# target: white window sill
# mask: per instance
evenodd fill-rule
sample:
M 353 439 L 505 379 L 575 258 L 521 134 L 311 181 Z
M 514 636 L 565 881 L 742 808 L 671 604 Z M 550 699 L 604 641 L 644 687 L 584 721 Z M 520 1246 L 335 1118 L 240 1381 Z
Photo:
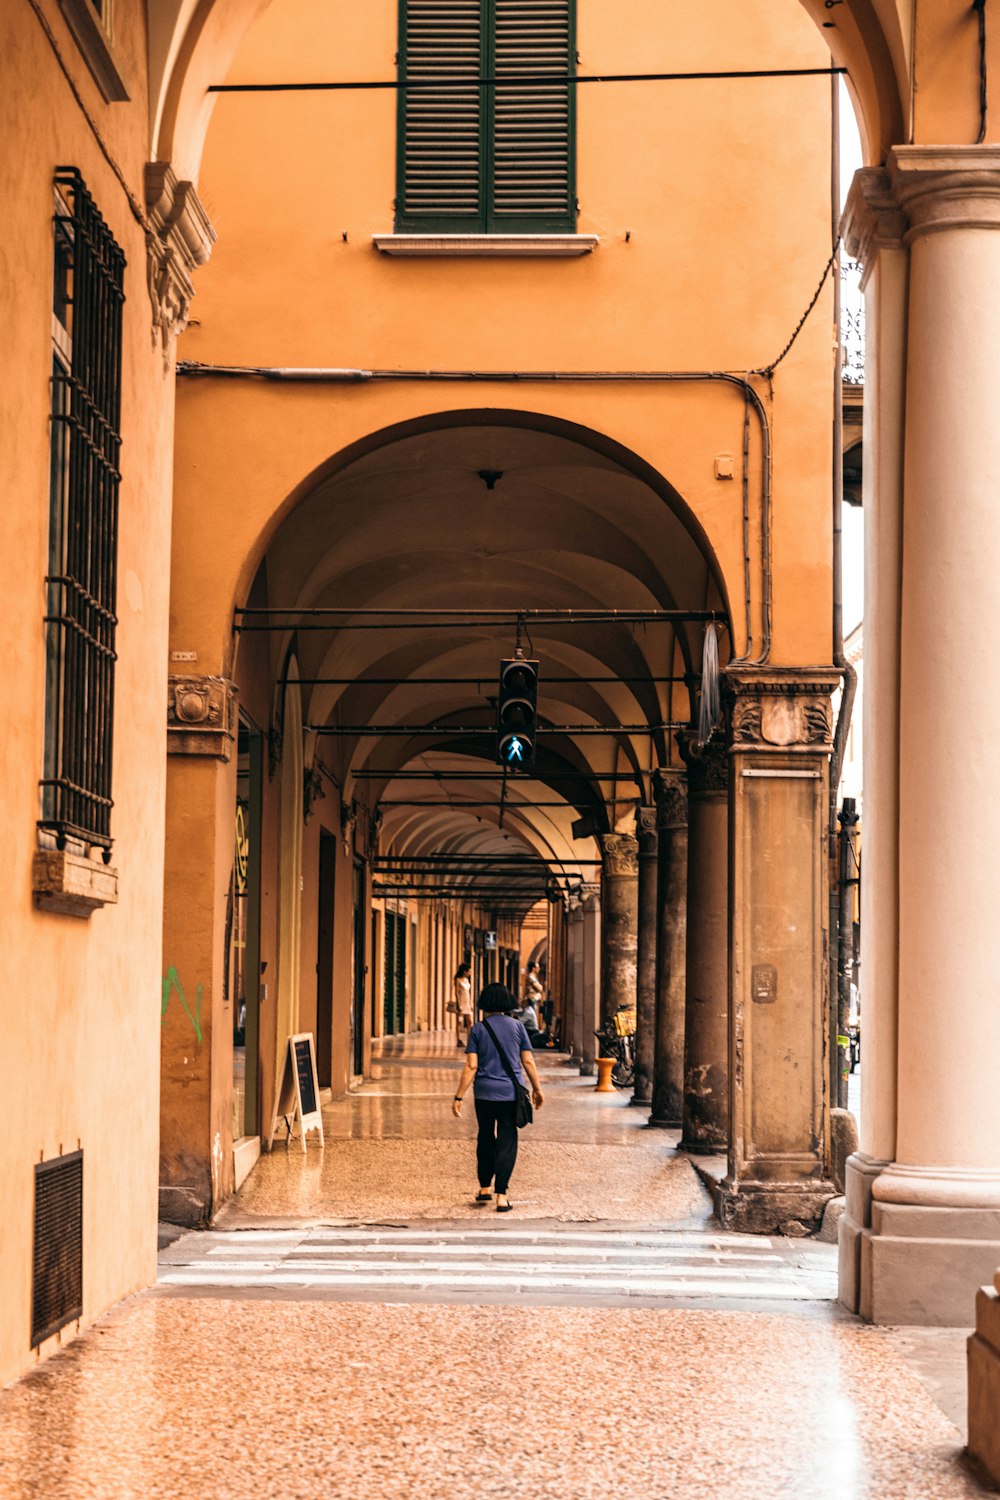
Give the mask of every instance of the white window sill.
M 599 236 L 590 234 L 543 233 L 506 234 L 384 233 L 371 236 L 375 250 L 387 255 L 417 257 L 457 257 L 574 258 L 592 253 L 599 243 Z

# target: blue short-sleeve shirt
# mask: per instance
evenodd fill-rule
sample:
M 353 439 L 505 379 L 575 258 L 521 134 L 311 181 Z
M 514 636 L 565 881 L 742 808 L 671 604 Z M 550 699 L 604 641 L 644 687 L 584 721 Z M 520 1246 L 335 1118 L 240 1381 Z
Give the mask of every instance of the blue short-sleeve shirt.
M 466 1052 L 478 1056 L 478 1065 L 474 1081 L 474 1097 L 487 1101 L 512 1101 L 515 1097 L 514 1086 L 504 1067 L 492 1038 L 483 1022 L 479 1020 L 470 1029 Z M 520 1060 L 520 1052 L 532 1050 L 526 1029 L 521 1022 L 503 1014 L 491 1014 L 489 1018 L 490 1027 L 496 1036 L 519 1083 L 527 1088 L 527 1083 Z

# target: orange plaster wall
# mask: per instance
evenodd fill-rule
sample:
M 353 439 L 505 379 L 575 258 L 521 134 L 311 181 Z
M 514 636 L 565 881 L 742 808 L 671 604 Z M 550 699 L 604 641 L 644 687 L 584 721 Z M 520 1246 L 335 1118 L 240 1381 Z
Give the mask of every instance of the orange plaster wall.
M 4 587 L 5 686 L 0 695 L 0 816 L 5 864 L 2 924 L 4 979 L 0 1001 L 0 1065 L 8 1123 L 0 1141 L 0 1201 L 4 1206 L 0 1277 L 7 1314 L 0 1322 L 0 1385 L 17 1376 L 38 1358 L 29 1348 L 33 1164 L 82 1146 L 84 1153 L 84 1325 L 116 1300 L 150 1283 L 155 1274 L 165 756 L 165 688 L 173 385 L 152 342 L 144 237 L 53 56 L 38 20 L 26 4 L 4 5 L 0 17 L 0 182 L 5 220 L 0 252 L 0 433 L 0 548 L 8 564 Z M 123 345 L 119 582 L 112 827 L 120 900 L 86 920 L 37 911 L 32 904 L 32 875 L 43 751 L 45 640 L 43 622 L 48 541 L 53 175 L 59 165 L 76 165 L 127 259 Z M 41 4 L 76 84 L 136 197 L 141 198 L 147 127 L 144 6 L 125 0 L 117 5 L 116 46 L 132 87 L 131 103 L 105 106 L 54 0 Z

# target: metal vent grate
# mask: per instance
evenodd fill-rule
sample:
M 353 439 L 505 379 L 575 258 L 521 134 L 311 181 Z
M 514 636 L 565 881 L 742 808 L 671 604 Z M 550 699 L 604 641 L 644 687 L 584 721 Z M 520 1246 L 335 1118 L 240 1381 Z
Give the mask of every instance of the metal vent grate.
M 31 1346 L 35 1347 L 70 1322 L 82 1316 L 83 1286 L 82 1210 L 83 1206 L 83 1152 L 79 1151 L 35 1165 L 35 1194 Z

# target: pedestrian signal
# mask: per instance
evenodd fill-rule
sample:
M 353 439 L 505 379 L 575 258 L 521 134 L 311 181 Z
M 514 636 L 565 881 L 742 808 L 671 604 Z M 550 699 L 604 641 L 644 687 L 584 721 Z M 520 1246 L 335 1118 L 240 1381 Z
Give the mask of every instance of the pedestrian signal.
M 538 661 L 519 658 L 501 661 L 497 704 L 496 757 L 499 764 L 512 771 L 533 769 L 535 750 Z

